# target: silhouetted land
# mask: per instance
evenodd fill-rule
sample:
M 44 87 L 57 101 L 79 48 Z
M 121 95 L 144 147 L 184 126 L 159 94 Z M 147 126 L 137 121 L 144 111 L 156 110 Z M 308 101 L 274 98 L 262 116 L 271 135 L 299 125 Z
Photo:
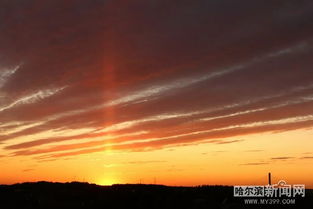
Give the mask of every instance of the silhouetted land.
M 306 198 L 296 198 L 296 205 L 245 205 L 242 198 L 237 198 L 233 197 L 233 187 L 223 186 L 209 186 L 187 187 L 172 187 L 160 185 L 145 185 L 139 184 L 135 185 L 131 184 L 107 186 L 101 186 L 93 184 L 75 182 L 69 183 L 61 183 L 39 182 L 35 183 L 26 183 L 11 185 L 0 185 L 0 209 L 38 209 L 98 209 L 100 208 L 113 209 L 174 209 L 219 208 L 312 208 L 313 202 L 313 190 L 306 190 Z

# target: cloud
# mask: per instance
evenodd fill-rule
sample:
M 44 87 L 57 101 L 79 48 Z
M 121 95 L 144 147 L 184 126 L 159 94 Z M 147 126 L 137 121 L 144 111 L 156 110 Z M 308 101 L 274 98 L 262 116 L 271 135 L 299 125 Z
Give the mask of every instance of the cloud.
M 252 162 L 240 164 L 241 165 L 253 166 L 256 165 L 264 165 L 277 162 L 278 161 L 286 161 L 296 159 L 304 160 L 309 159 L 313 159 L 313 156 L 296 157 L 286 156 L 280 156 L 278 157 L 273 157 L 266 160 L 262 160 L 259 162 Z
M 36 170 L 34 169 L 25 169 L 21 171 L 25 172 L 30 172 Z
M 60 87 L 62 88 L 58 88 L 50 89 L 40 90 L 37 92 L 33 93 L 29 95 L 26 95 L 18 99 L 7 105 L 0 107 L 0 112 L 4 111 L 11 108 L 21 105 L 35 103 L 39 101 L 48 97 L 52 96 L 60 91 L 61 91 L 66 87 Z
M 294 157 L 287 157 L 283 156 L 285 157 L 274 157 L 270 159 L 272 160 L 285 160 L 294 159 Z
M 235 3 L 223 0 L 217 1 L 146 1 L 138 0 L 126 3 L 121 1 L 89 1 L 48 1 L 43 4 L 33 1 L 26 3 L 0 2 L 0 12 L 2 21 L 0 43 L 3 49 L 0 56 L 0 142 L 0 149 L 10 156 L 57 157 L 92 153 L 110 148 L 119 151 L 141 151 L 203 143 L 211 143 L 218 147 L 228 143 L 241 143 L 239 139 L 225 140 L 224 137 L 234 137 L 255 133 L 293 130 L 313 127 L 313 87 L 312 78 L 313 32 L 311 28 L 313 3 L 308 0 L 297 3 L 282 4 L 278 7 L 271 2 L 252 1 L 244 0 Z
M 251 163 L 247 163 L 241 164 L 239 165 L 248 166 L 252 166 L 265 165 L 270 164 L 266 162 L 253 162 Z
M 3 87 L 10 77 L 18 70 L 20 66 L 19 65 L 15 67 L 10 69 L 0 69 L 0 90 L 2 86 Z
M 303 156 L 305 157 L 301 157 L 300 159 L 313 159 L 313 156 Z

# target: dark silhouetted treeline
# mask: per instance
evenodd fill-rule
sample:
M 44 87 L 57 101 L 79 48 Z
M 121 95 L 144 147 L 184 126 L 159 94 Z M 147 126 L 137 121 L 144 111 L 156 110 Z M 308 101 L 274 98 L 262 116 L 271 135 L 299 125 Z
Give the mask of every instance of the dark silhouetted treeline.
M 100 186 L 93 184 L 75 182 L 69 183 L 60 183 L 38 182 L 36 183 L 26 183 L 11 185 L 0 185 L 0 209 L 98 209 L 102 208 L 107 209 L 196 209 L 204 208 L 207 209 L 222 208 L 309 208 L 313 208 L 313 190 L 306 190 L 306 198 L 296 198 L 296 205 L 247 205 L 243 203 L 243 198 L 233 198 L 233 187 L 227 186 L 209 186 L 187 187 L 172 187 L 160 185 L 153 185 L 134 184 L 106 186 Z

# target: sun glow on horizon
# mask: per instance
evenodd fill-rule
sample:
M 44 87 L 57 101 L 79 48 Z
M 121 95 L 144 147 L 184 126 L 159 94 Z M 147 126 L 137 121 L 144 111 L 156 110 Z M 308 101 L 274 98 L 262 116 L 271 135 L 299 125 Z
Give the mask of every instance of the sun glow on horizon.
M 98 181 L 97 179 L 95 183 L 98 185 L 105 186 L 110 186 L 114 184 L 118 184 L 120 183 L 118 179 L 116 179 L 116 177 L 112 175 L 108 175 L 110 176 L 106 176 L 98 179 Z

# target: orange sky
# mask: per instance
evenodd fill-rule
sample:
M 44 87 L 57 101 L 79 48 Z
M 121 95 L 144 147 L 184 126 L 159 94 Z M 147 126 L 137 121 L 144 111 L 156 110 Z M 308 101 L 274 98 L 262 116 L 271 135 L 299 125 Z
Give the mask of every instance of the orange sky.
M 311 176 L 313 175 L 312 162 L 312 152 L 310 148 L 313 144 L 311 138 L 313 129 L 308 129 L 279 133 L 273 133 L 255 134 L 235 137 L 243 141 L 237 143 L 221 144 L 208 143 L 166 148 L 161 150 L 134 152 L 104 151 L 91 154 L 65 158 L 36 160 L 32 157 L 17 157 L 5 158 L 1 160 L 1 166 L 7 172 L 2 172 L 0 176 L 2 183 L 11 183 L 42 180 L 49 181 L 86 181 L 104 185 L 108 185 L 116 183 L 154 183 L 170 185 L 188 185 L 211 184 L 234 185 L 267 184 L 267 172 L 272 172 L 273 183 L 284 180 L 291 184 L 304 184 L 312 189 L 313 185 Z
M 230 2 L 225 0 L 192 2 L 188 1 L 89 1 L 32 1 L 28 3 L 0 2 L 0 43 L 2 50 L 0 57 L 0 172 L 0 185 L 28 181 L 86 181 L 104 185 L 119 183 L 156 183 L 170 185 L 222 184 L 226 185 L 249 184 L 266 184 L 268 171 L 272 173 L 274 183 L 284 179 L 289 183 L 305 184 L 312 189 L 313 161 L 313 75 L 312 71 L 313 39 L 313 3 L 308 0 L 300 4 L 284 1 L 277 3 L 245 0 Z

